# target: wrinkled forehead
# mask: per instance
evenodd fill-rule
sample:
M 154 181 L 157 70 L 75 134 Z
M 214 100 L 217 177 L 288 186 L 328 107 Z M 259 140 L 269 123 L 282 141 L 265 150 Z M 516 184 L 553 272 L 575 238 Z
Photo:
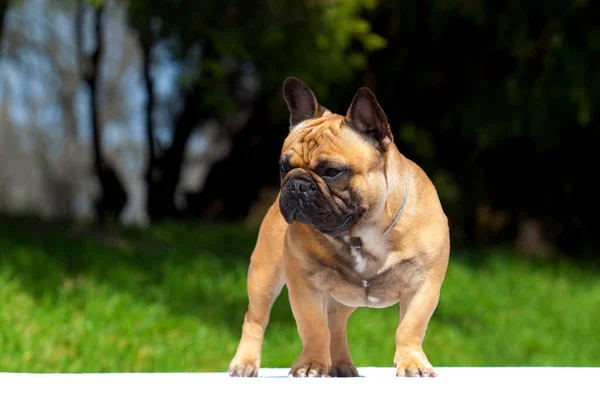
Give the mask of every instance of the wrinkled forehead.
M 319 164 L 326 161 L 334 163 L 343 164 L 350 159 L 355 160 L 355 164 L 359 164 L 363 161 L 367 162 L 370 158 L 370 152 L 375 150 L 368 142 L 344 122 L 344 117 L 337 114 L 329 114 L 322 117 L 308 120 L 294 127 L 286 139 L 283 146 L 281 156 L 297 167 L 306 167 L 314 169 Z

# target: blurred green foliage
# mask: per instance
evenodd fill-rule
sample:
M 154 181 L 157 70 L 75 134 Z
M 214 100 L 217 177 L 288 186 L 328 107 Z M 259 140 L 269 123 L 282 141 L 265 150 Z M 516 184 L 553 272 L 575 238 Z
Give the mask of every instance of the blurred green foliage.
M 581 172 L 588 169 L 585 160 L 594 159 L 599 142 L 600 66 L 600 3 L 581 0 L 564 0 L 548 2 L 434 0 L 423 2 L 380 0 L 241 1 L 129 0 L 128 13 L 131 27 L 150 43 L 168 47 L 171 61 L 185 68 L 180 80 L 182 92 L 192 85 L 201 95 L 191 102 L 202 105 L 203 119 L 216 118 L 223 124 L 239 110 L 260 110 L 234 135 L 240 149 L 251 145 L 261 160 L 251 159 L 261 179 L 244 175 L 241 179 L 253 182 L 239 199 L 228 203 L 226 219 L 242 219 L 262 186 L 277 184 L 277 171 L 266 166 L 276 161 L 276 148 L 260 140 L 266 131 L 279 141 L 288 115 L 279 95 L 283 79 L 292 74 L 308 82 L 322 104 L 339 114 L 345 112 L 357 87 L 366 85 L 373 89 L 387 114 L 401 151 L 422 166 L 435 182 L 452 225 L 455 242 L 476 238 L 476 210 L 483 202 L 508 213 L 510 221 L 501 238 L 513 240 L 524 215 L 543 221 L 551 240 L 570 252 L 593 249 L 599 232 L 587 218 L 596 208 L 586 197 L 588 183 Z M 189 210 L 191 215 L 201 215 L 227 194 L 227 188 L 213 184 L 203 198 L 202 206 Z M 239 98 L 241 76 L 252 76 L 260 87 L 253 100 Z M 240 159 L 240 153 L 232 152 L 236 158 L 222 161 L 232 165 Z
M 225 371 L 237 345 L 247 304 L 245 283 L 248 259 L 257 233 L 232 225 L 162 224 L 145 233 L 114 230 L 110 235 L 98 237 L 71 227 L 3 219 L 0 229 L 0 370 L 5 371 L 44 372 Z M 595 270 L 561 259 L 543 262 L 517 258 L 502 250 L 486 253 L 454 253 L 442 291 L 440 303 L 430 323 L 424 345 L 431 361 L 438 366 L 599 366 L 600 342 L 593 339 L 600 328 L 600 322 L 594 318 L 600 299 L 600 285 Z M 392 366 L 398 306 L 385 309 L 359 309 L 349 318 L 349 347 L 358 366 Z M 302 350 L 285 290 L 276 303 L 265 340 L 263 367 L 289 367 Z
M 174 1 L 159 0 L 155 1 L 130 0 L 129 17 L 134 27 L 139 30 L 152 30 L 155 39 L 169 44 L 177 60 L 185 63 L 192 60 L 189 72 L 182 84 L 200 80 L 205 92 L 202 100 L 219 112 L 228 115 L 238 109 L 232 97 L 230 76 L 245 63 L 252 63 L 263 91 L 270 93 L 279 92 L 283 78 L 289 75 L 301 75 L 320 93 L 326 95 L 332 84 L 340 84 L 349 80 L 355 72 L 366 67 L 365 50 L 372 51 L 381 49 L 386 43 L 381 37 L 373 33 L 369 22 L 360 14 L 364 10 L 374 9 L 376 0 L 320 1 L 280 1 L 266 0 L 255 2 L 244 2 L 228 0 L 215 2 L 182 0 Z M 201 62 L 194 56 L 199 50 L 201 54 Z M 353 43 L 361 44 L 358 48 L 352 47 Z
M 455 242 L 466 235 L 474 239 L 475 209 L 483 202 L 490 203 L 493 209 L 508 211 L 511 218 L 507 236 L 514 238 L 520 217 L 526 216 L 541 219 L 551 240 L 570 250 L 594 247 L 595 227 L 587 217 L 595 212 L 595 206 L 585 198 L 588 188 L 586 172 L 600 141 L 598 137 L 600 102 L 600 26 L 597 22 L 600 6 L 597 2 L 568 0 L 539 3 L 514 1 L 498 2 L 448 0 L 417 2 L 382 0 L 376 10 L 365 14 L 375 32 L 386 40 L 386 47 L 369 55 L 365 76 L 387 112 L 401 151 L 421 164 L 434 179 L 454 227 Z

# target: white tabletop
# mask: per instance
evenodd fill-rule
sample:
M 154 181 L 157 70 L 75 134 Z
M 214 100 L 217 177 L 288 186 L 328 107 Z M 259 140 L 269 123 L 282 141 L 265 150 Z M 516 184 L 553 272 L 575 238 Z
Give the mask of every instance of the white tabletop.
M 373 396 L 383 395 L 387 399 L 401 398 L 408 400 L 428 398 L 445 399 L 452 398 L 463 399 L 467 398 L 480 399 L 500 398 L 507 400 L 526 398 L 530 400 L 561 398 L 565 400 L 579 398 L 600 399 L 600 368 L 515 367 L 487 368 L 462 368 L 437 367 L 438 378 L 396 378 L 394 368 L 357 368 L 361 377 L 355 378 L 287 378 L 288 369 L 262 368 L 258 378 L 231 378 L 225 372 L 205 373 L 134 373 L 48 374 L 0 373 L 0 399 L 101 399 L 105 400 L 128 399 L 174 399 L 281 399 L 340 399 L 355 398 L 374 400 Z

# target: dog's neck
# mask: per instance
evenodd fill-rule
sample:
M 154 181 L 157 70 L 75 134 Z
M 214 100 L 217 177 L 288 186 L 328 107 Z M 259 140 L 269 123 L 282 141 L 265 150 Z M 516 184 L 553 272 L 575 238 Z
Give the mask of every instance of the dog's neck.
M 408 202 L 411 186 L 414 186 L 411 177 L 411 172 L 408 160 L 400 153 L 396 146 L 392 143 L 385 156 L 385 163 L 387 190 L 385 194 L 385 206 L 381 217 L 386 225 L 385 233 L 389 232 L 395 225 L 404 212 Z
M 410 191 L 410 177 L 408 168 L 405 168 L 405 184 L 403 200 L 399 208 L 392 221 L 385 230 L 382 235 L 382 237 L 386 235 L 394 226 L 402 214 L 406 206 L 406 205 Z
M 394 144 L 391 144 L 385 156 L 384 167 L 386 171 L 386 180 L 387 188 L 383 208 L 374 218 L 378 221 L 377 225 L 381 233 L 380 239 L 384 237 L 394 228 L 404 212 L 407 206 L 411 189 L 411 176 L 409 166 L 407 160 L 403 157 Z M 359 237 L 354 237 L 350 243 L 351 249 L 358 249 L 362 248 L 363 244 Z M 397 171 L 404 171 L 400 174 L 395 173 Z

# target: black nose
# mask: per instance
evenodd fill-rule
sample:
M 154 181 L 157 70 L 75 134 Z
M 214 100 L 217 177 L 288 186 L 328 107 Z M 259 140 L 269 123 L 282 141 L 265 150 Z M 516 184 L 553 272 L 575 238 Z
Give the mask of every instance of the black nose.
M 307 191 L 312 188 L 313 184 L 313 183 L 305 179 L 301 178 L 294 178 L 290 183 L 291 187 L 290 188 L 292 193 L 296 194 L 308 192 Z

